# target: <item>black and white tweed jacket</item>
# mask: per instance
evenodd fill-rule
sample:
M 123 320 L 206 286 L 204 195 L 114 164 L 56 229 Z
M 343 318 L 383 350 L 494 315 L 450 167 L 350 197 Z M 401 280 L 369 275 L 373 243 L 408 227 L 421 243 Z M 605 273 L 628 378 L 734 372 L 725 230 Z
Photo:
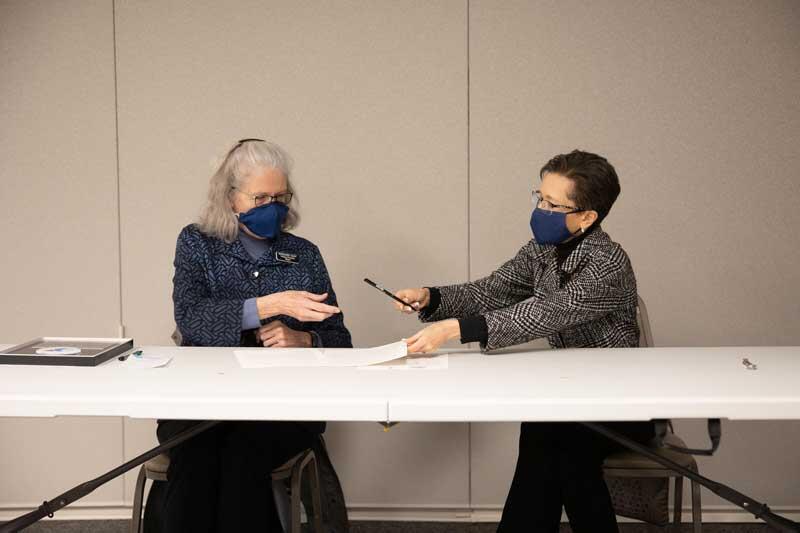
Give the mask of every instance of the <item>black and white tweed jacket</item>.
M 420 319 L 427 322 L 451 318 L 466 318 L 482 315 L 487 322 L 488 335 L 484 350 L 492 350 L 546 337 L 553 348 L 578 347 L 635 347 L 639 345 L 639 330 L 636 317 L 637 295 L 636 281 L 629 259 L 623 249 L 598 227 L 583 239 L 559 267 L 554 246 L 538 244 L 532 239 L 515 256 L 486 278 L 462 284 L 438 287 L 442 298 L 439 306 L 430 313 L 420 312 Z

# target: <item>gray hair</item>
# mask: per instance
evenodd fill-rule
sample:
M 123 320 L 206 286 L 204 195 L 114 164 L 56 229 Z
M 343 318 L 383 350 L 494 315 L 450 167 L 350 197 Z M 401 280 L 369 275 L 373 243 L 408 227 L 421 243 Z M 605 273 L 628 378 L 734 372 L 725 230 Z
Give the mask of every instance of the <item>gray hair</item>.
M 207 201 L 199 216 L 198 225 L 201 232 L 231 243 L 238 238 L 239 225 L 236 217 L 231 208 L 231 196 L 234 187 L 241 187 L 244 178 L 256 169 L 263 168 L 273 168 L 279 170 L 287 177 L 287 191 L 295 194 L 290 180 L 293 162 L 288 153 L 273 142 L 249 139 L 237 143 L 231 148 L 210 180 Z M 295 206 L 297 197 L 293 197 L 282 229 L 287 230 L 297 227 L 300 217 Z

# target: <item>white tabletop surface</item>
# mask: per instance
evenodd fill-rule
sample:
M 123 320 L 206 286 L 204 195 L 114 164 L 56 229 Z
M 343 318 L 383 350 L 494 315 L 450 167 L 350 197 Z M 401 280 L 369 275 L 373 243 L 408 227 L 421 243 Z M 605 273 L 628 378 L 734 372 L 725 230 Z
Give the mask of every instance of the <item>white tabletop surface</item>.
M 487 355 L 474 351 L 449 350 L 449 369 L 369 370 L 353 368 L 240 368 L 233 352 L 242 348 L 197 348 L 166 346 L 144 346 L 146 355 L 170 355 L 174 358 L 166 368 L 138 368 L 115 359 L 97 367 L 71 367 L 0 365 L 0 416 L 56 416 L 65 415 L 128 416 L 133 418 L 394 421 L 509 421 L 568 420 L 600 421 L 666 418 L 800 419 L 800 347 L 738 347 L 540 350 L 536 351 L 508 350 Z M 759 367 L 748 371 L 741 361 L 745 356 Z

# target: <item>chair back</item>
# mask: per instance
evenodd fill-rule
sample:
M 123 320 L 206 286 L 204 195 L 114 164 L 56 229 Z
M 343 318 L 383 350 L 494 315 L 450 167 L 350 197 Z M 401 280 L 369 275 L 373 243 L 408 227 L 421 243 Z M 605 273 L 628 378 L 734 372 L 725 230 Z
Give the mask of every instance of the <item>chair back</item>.
M 639 347 L 653 347 L 654 345 L 649 319 L 646 306 L 641 296 L 637 296 L 637 321 L 640 332 L 640 338 Z
M 181 346 L 182 342 L 182 336 L 180 332 L 176 326 L 171 336 L 171 338 L 175 344 L 175 345 L 180 346 Z

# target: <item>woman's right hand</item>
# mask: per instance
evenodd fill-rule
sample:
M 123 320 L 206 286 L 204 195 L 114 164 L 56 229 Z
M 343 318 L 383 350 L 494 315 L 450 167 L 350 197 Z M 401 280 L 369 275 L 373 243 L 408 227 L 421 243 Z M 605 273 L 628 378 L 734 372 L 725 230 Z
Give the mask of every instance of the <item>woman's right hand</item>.
M 430 290 L 426 288 L 410 288 L 400 290 L 395 293 L 395 296 L 408 303 L 410 305 L 404 306 L 398 302 L 394 302 L 395 309 L 407 314 L 419 311 L 427 306 L 430 300 Z
M 259 316 L 263 319 L 278 315 L 285 315 L 290 316 L 302 322 L 319 322 L 341 312 L 340 308 L 322 303 L 327 299 L 328 293 L 316 294 L 305 291 L 284 291 L 260 297 L 256 300 Z

